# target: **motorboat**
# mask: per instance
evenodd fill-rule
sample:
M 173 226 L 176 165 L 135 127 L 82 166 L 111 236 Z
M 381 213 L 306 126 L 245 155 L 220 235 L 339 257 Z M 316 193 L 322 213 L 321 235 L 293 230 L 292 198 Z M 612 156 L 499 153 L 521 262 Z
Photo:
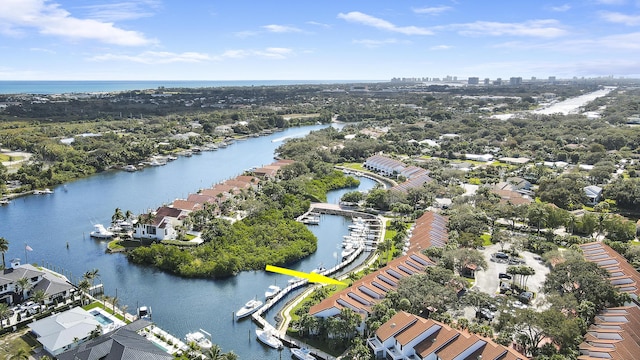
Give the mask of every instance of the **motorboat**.
M 197 331 L 186 334 L 185 338 L 188 344 L 193 343 L 197 344 L 201 350 L 207 350 L 212 347 L 212 343 L 210 339 L 204 334 L 211 336 L 211 334 L 201 329 Z
M 130 164 L 125 166 L 124 165 L 123 170 L 124 170 L 128 172 L 133 172 L 137 170 L 137 168 L 133 165 Z
M 109 239 L 113 237 L 114 233 L 110 231 L 109 231 L 101 224 L 95 224 L 94 227 L 94 231 L 90 232 L 90 236 L 94 238 L 105 239 Z
M 327 270 L 321 263 L 317 268 L 311 271 L 311 273 L 317 273 L 321 274 Z
M 347 258 L 355 252 L 357 250 L 354 248 L 350 248 L 346 249 L 341 252 L 341 257 L 344 258 L 342 259 Z
M 253 313 L 259 309 L 262 306 L 263 302 L 259 300 L 255 299 L 251 299 L 253 300 L 248 301 L 243 307 L 236 312 L 236 317 L 239 319 L 247 316 Z
M 280 349 L 283 348 L 283 344 L 281 340 L 275 335 L 275 330 L 270 326 L 268 326 L 263 329 L 256 329 L 256 334 L 258 339 L 264 344 L 276 349 Z
M 305 347 L 301 347 L 303 348 L 291 348 L 291 352 L 296 359 L 303 360 L 316 360 L 316 358 L 312 355 L 311 354 L 309 349 Z
M 279 286 L 275 285 L 270 285 L 265 293 L 265 298 L 268 300 L 276 296 L 281 290 L 281 289 Z
M 34 190 L 33 194 L 37 195 L 52 194 L 54 191 L 48 188 L 46 188 L 42 190 Z
M 137 309 L 137 315 L 139 319 L 145 318 L 146 319 L 150 319 L 151 317 L 151 308 L 146 306 L 142 306 Z

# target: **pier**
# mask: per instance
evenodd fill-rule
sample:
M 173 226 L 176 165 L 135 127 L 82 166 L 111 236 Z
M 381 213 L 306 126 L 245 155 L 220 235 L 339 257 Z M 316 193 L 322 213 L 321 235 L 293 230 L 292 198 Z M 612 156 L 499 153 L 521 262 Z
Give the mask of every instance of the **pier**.
M 338 205 L 323 203 L 312 203 L 308 212 L 299 217 L 298 221 L 309 218 L 310 214 L 319 214 L 325 214 L 338 215 L 353 218 L 360 218 L 367 223 L 369 227 L 373 228 L 374 238 L 367 240 L 352 253 L 335 266 L 320 272 L 318 273 L 325 276 L 330 276 L 337 273 L 355 261 L 365 250 L 372 251 L 376 245 L 380 242 L 384 227 L 383 219 L 375 215 L 362 212 L 345 209 Z M 262 328 L 268 326 L 277 327 L 268 322 L 262 315 L 277 304 L 287 295 L 291 292 L 310 284 L 307 279 L 301 279 L 291 283 L 280 291 L 276 296 L 266 301 L 264 305 L 251 315 L 253 321 Z M 306 344 L 301 344 L 296 340 L 290 337 L 286 333 L 289 321 L 284 321 L 275 334 L 281 341 L 289 347 L 307 347 L 312 355 L 321 359 L 334 359 L 336 358 L 318 349 L 316 349 Z M 309 289 L 291 301 L 286 307 L 291 308 L 308 296 L 319 284 Z

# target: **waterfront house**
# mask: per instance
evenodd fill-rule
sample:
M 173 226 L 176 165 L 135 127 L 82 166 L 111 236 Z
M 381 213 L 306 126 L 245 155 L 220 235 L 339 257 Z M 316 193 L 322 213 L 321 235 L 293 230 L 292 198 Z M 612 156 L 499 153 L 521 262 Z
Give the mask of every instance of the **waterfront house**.
M 56 356 L 58 360 L 96 359 L 115 360 L 135 359 L 158 360 L 167 360 L 174 359 L 174 357 L 160 348 L 141 334 L 148 334 L 140 331 L 152 324 L 143 318 L 134 322 L 119 328 L 115 330 L 80 344 L 74 348 Z
M 37 268 L 29 264 L 20 264 L 20 259 L 13 259 L 9 268 L 0 271 L 0 302 L 10 305 L 16 304 L 27 299 L 37 290 L 43 290 L 45 294 L 45 305 L 56 301 L 60 302 L 70 297 L 75 291 L 75 287 L 63 276 L 52 272 L 43 268 Z M 28 278 L 30 286 L 26 289 L 23 289 L 21 294 L 17 282 L 23 278 Z
M 177 235 L 176 227 L 182 225 L 182 221 L 187 213 L 186 211 L 181 209 L 164 206 L 159 208 L 155 212 L 141 215 L 139 219 L 134 225 L 134 231 L 133 238 L 138 239 L 149 239 L 157 241 L 176 239 Z
M 401 310 L 388 321 L 380 326 L 373 337 L 368 339 L 367 343 L 374 353 L 375 359 L 414 359 L 418 360 L 455 359 L 514 360 L 521 360 L 527 358 L 515 350 L 496 343 L 490 339 L 464 331 L 455 329 L 443 323 L 430 319 L 425 319 Z
M 378 154 L 367 158 L 364 164 L 364 168 L 379 173 L 384 176 L 394 176 L 401 173 L 407 166 L 400 161 Z
M 34 322 L 28 325 L 31 331 L 46 351 L 53 355 L 57 355 L 76 346 L 80 343 L 88 340 L 92 332 L 101 326 L 100 322 L 90 313 L 80 307 L 76 307 L 61 313 L 55 314 L 40 320 Z

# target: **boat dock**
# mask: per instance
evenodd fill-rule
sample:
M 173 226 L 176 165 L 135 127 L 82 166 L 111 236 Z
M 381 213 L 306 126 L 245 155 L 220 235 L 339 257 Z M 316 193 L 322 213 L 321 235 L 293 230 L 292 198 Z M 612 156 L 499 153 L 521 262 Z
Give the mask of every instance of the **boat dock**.
M 338 215 L 361 219 L 374 229 L 373 233 L 374 237 L 366 239 L 366 247 L 363 240 L 363 246 L 358 246 L 354 252 L 343 258 L 341 262 L 332 268 L 319 272 L 320 275 L 329 276 L 337 273 L 355 261 L 365 250 L 369 251 L 373 250 L 375 245 L 381 240 L 382 232 L 384 225 L 380 217 L 370 214 L 343 209 L 338 205 L 319 203 L 313 203 L 308 212 L 298 218 L 298 222 L 305 218 L 310 214 L 327 214 Z M 280 291 L 276 296 L 266 301 L 264 305 L 251 315 L 253 321 L 262 328 L 269 326 L 276 328 L 276 326 L 269 324 L 263 315 L 291 292 L 309 284 L 308 279 L 301 279 L 291 283 Z M 275 334 L 287 347 L 307 347 L 313 356 L 322 359 L 334 359 L 336 358 L 318 349 L 316 349 L 306 344 L 300 344 L 297 340 L 290 337 L 286 334 L 286 326 L 279 328 Z M 316 287 L 312 287 L 291 302 L 297 303 L 307 296 Z

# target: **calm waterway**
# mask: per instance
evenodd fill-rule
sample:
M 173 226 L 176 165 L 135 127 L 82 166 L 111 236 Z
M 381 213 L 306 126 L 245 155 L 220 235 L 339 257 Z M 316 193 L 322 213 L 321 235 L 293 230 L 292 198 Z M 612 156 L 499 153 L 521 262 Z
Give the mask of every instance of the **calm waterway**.
M 224 149 L 190 157 L 182 157 L 161 167 L 151 167 L 132 173 L 117 171 L 103 173 L 56 188 L 54 194 L 29 196 L 16 199 L 9 205 L 0 207 L 0 235 L 11 242 L 5 258 L 25 258 L 25 244 L 34 250 L 27 253 L 28 262 L 41 264 L 65 274 L 75 282 L 86 271 L 97 268 L 107 295 L 114 296 L 133 313 L 137 305 L 151 305 L 154 323 L 178 337 L 183 338 L 186 333 L 201 328 L 211 333 L 214 341 L 225 351 L 233 350 L 243 359 L 276 359 L 290 356 L 287 349 L 281 354 L 257 342 L 254 331 L 256 327 L 249 318 L 239 322 L 233 321 L 231 314 L 253 297 L 263 298 L 269 284 L 285 285 L 289 277 L 260 271 L 243 272 L 232 278 L 220 280 L 184 279 L 150 268 L 130 264 L 123 254 L 105 254 L 107 242 L 90 239 L 89 234 L 94 223 L 108 224 L 116 206 L 137 214 L 159 206 L 240 174 L 246 169 L 272 163 L 274 150 L 287 138 L 303 136 L 326 125 L 319 125 L 291 129 L 268 136 L 239 141 Z M 342 217 L 323 215 L 319 226 L 309 226 L 319 240 L 317 253 L 290 266 L 292 269 L 309 272 L 321 264 L 329 267 L 337 262 L 342 235 L 347 235 L 349 222 Z M 347 189 L 330 192 L 328 202 L 336 203 Z M 374 188 L 375 182 L 362 177 L 359 191 Z M 276 308 L 266 314 L 272 324 Z

